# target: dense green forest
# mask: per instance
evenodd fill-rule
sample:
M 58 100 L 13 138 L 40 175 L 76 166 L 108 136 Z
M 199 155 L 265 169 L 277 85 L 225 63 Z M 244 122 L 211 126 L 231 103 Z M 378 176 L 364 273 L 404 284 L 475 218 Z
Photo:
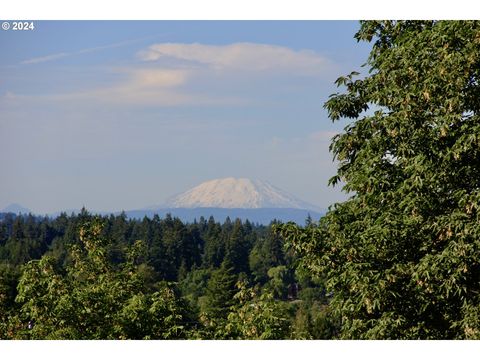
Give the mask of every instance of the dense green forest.
M 271 229 L 277 224 L 262 226 L 227 218 L 222 225 L 211 217 L 187 225 L 173 217 L 132 220 L 123 215 L 104 217 L 93 216 L 84 210 L 80 214 L 68 216 L 63 214 L 54 219 L 25 216 L 4 215 L 0 223 L 0 293 L 1 319 L 0 336 L 4 339 L 299 339 L 332 338 L 336 331 L 336 323 L 328 311 L 328 299 L 321 279 L 311 277 L 299 267 L 295 254 L 285 250 L 283 240 Z M 315 225 L 307 218 L 309 228 Z

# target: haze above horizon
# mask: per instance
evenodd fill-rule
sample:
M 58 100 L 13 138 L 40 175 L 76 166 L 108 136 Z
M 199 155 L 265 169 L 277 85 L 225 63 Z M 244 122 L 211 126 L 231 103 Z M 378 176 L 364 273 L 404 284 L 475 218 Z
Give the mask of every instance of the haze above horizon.
M 331 124 L 322 105 L 336 90 L 334 79 L 355 70 L 361 71 L 368 54 L 368 45 L 357 43 L 353 36 L 358 26 L 354 21 L 251 21 L 237 22 L 129 21 L 103 22 L 81 21 L 41 21 L 35 23 L 35 31 L 1 31 L 0 36 L 3 52 L 0 65 L 0 165 L 5 171 L 0 172 L 0 209 L 17 202 L 39 214 L 84 206 L 99 211 L 140 208 L 165 201 L 167 197 L 214 178 L 239 177 L 262 179 L 322 208 L 346 197 L 339 190 L 327 186 L 327 181 L 336 171 L 328 148 L 331 137 L 345 126 L 345 122 Z

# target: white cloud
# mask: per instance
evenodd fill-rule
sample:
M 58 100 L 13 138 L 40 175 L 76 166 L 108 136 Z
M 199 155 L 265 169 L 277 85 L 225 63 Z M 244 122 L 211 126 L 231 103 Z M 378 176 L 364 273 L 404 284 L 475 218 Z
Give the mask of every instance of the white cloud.
M 46 56 L 38 57 L 33 58 L 22 61 L 20 64 L 26 65 L 27 64 L 34 64 L 46 62 L 51 61 L 69 56 L 71 54 L 62 52 L 62 53 L 51 54 Z
M 248 43 L 236 43 L 222 46 L 198 44 L 165 43 L 151 45 L 149 48 L 138 53 L 139 58 L 145 61 L 156 61 L 164 59 L 173 59 L 202 64 L 218 70 L 268 71 L 279 71 L 289 70 L 298 75 L 305 75 L 320 74 L 331 68 L 332 64 L 328 59 L 310 50 L 304 50 L 296 51 L 286 47 L 272 45 Z
M 117 70 L 124 75 L 123 79 L 109 87 L 97 89 L 78 95 L 85 96 L 102 101 L 119 104 L 138 105 L 171 106 L 194 105 L 232 105 L 242 103 L 241 99 L 226 95 L 215 95 L 203 92 L 188 90 L 188 86 L 196 75 L 193 71 L 186 69 L 150 68 L 135 68 L 133 69 L 121 69 Z
M 140 89 L 144 87 L 148 88 L 157 87 L 163 88 L 180 86 L 186 82 L 188 78 L 189 72 L 185 70 L 147 68 L 126 70 L 130 78 L 126 86 Z
M 62 58 L 70 56 L 83 54 L 95 52 L 112 48 L 120 47 L 128 45 L 146 39 L 144 38 L 135 39 L 124 41 L 106 45 L 87 48 L 72 52 L 63 52 L 51 54 L 44 56 L 36 57 L 24 60 L 19 63 L 22 65 L 34 64 L 52 61 Z
M 114 70 L 116 80 L 109 84 L 70 92 L 64 92 L 29 95 L 18 94 L 8 91 L 0 96 L 0 105 L 19 108 L 36 104 L 56 103 L 77 104 L 92 103 L 120 106 L 146 106 L 167 107 L 189 105 L 207 106 L 214 105 L 235 105 L 244 104 L 245 100 L 239 97 L 225 94 L 217 95 L 206 92 L 190 91 L 187 86 L 193 73 L 187 69 L 143 68 L 118 68 Z
M 164 43 L 153 45 L 137 54 L 143 62 L 128 67 L 111 69 L 114 76 L 107 80 L 87 88 L 47 94 L 26 95 L 22 97 L 23 101 L 83 102 L 122 105 L 154 106 L 161 107 L 191 105 L 245 105 L 257 101 L 264 103 L 269 96 L 275 93 L 279 94 L 289 88 L 291 80 L 299 76 L 313 77 L 329 73 L 333 65 L 328 59 L 310 50 L 293 50 L 282 46 L 248 43 L 237 43 L 220 46 L 199 44 Z M 61 53 L 25 60 L 22 64 L 31 64 L 54 60 L 62 57 L 124 45 L 124 42 L 101 47 L 86 49 L 71 53 Z M 273 78 L 275 85 L 268 86 Z M 270 77 L 266 82 L 263 76 Z M 258 97 L 264 95 L 263 101 Z

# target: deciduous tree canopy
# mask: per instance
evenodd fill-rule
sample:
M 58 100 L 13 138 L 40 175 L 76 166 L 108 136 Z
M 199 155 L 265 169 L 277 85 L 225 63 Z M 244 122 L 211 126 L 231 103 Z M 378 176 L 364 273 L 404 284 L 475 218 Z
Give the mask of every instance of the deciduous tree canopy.
M 366 65 L 367 74 L 352 73 L 337 80 L 337 84 L 346 91 L 332 95 L 325 105 L 333 122 L 345 117 L 354 120 L 332 141 L 331 150 L 339 163 L 338 174 L 330 180 L 332 184 L 341 184 L 352 195 L 348 201 L 332 206 L 318 228 L 300 229 L 291 225 L 283 228 L 283 234 L 303 258 L 303 262 L 312 272 L 326 276 L 328 289 L 334 294 L 331 306 L 342 317 L 341 336 L 345 338 L 400 338 L 411 339 L 480 338 L 480 62 L 480 21 L 368 21 L 363 23 L 355 38 L 372 43 L 372 49 Z

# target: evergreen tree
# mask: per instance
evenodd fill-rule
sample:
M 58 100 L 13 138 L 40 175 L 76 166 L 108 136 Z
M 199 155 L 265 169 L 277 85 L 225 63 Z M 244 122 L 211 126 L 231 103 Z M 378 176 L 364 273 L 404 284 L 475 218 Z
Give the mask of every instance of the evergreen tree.
M 207 225 L 205 236 L 205 246 L 203 260 L 203 267 L 207 268 L 211 267 L 214 268 L 218 268 L 224 260 L 225 252 L 225 247 L 224 236 L 222 232 L 222 228 L 220 224 L 215 222 L 214 218 L 210 215 Z
M 182 263 L 184 246 L 187 241 L 187 230 L 184 224 L 177 218 L 173 218 L 168 213 L 162 224 L 162 244 L 165 252 L 162 258 L 162 265 L 166 280 L 171 281 L 176 281 L 178 278 L 178 271 Z
M 248 237 L 246 235 L 244 228 L 240 219 L 236 219 L 230 234 L 227 239 L 226 246 L 225 245 L 226 251 L 225 258 L 232 264 L 233 268 L 236 273 L 242 273 L 240 272 L 249 273 L 248 258 L 251 247 L 251 244 Z
M 154 267 L 155 271 L 161 274 L 161 278 L 165 278 L 164 264 L 165 250 L 162 238 L 163 238 L 163 233 L 162 224 L 161 220 L 157 214 L 155 214 L 150 224 L 148 224 L 149 228 L 149 233 L 151 233 L 151 244 L 148 251 L 148 263 Z
M 204 241 L 200 234 L 198 224 L 192 224 L 187 227 L 183 237 L 182 250 L 182 260 L 185 264 L 186 271 L 190 271 L 194 266 L 200 266 L 202 261 L 202 257 L 204 246 Z
M 229 309 L 234 303 L 235 285 L 237 277 L 234 273 L 233 265 L 226 260 L 222 264 L 220 268 L 212 272 L 210 279 L 208 281 L 206 291 L 206 301 L 204 310 L 210 322 L 210 326 L 215 327 L 217 323 L 225 320 Z

